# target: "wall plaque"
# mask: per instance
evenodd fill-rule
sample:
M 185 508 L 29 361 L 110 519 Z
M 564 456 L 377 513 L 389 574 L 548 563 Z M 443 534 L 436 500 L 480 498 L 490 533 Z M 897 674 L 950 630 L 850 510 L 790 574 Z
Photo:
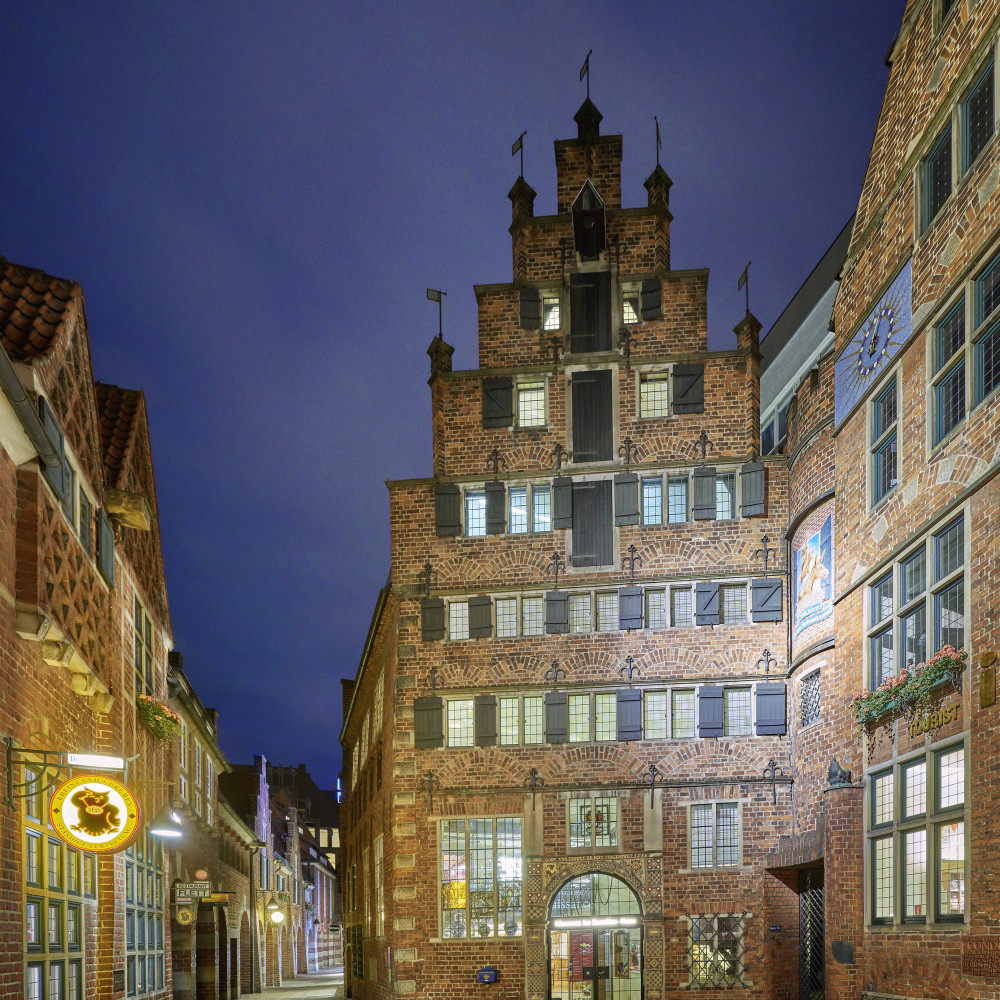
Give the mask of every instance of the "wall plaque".
M 1000 977 L 1000 935 L 979 935 L 968 935 L 963 939 L 962 970 L 964 975 L 994 977 Z
M 980 708 L 985 708 L 994 705 L 996 700 L 996 668 L 993 666 L 983 668 L 980 677 L 979 702 Z

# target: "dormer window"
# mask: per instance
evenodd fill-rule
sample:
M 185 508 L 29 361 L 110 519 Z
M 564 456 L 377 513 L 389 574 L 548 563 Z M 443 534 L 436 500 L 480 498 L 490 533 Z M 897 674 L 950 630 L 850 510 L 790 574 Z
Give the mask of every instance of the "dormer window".
M 596 260 L 604 249 L 606 236 L 604 203 L 591 182 L 587 179 L 572 206 L 574 240 L 575 248 L 583 261 Z

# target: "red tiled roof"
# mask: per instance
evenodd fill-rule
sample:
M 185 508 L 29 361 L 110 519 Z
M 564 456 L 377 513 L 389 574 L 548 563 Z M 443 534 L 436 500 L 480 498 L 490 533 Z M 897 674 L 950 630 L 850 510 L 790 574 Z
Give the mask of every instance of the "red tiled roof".
M 12 264 L 0 255 L 0 341 L 10 357 L 16 360 L 26 360 L 47 355 L 52 350 L 61 325 L 80 287 L 74 282 L 51 276 L 40 270 Z
M 141 402 L 141 391 L 127 390 L 119 387 L 97 382 L 95 386 L 96 401 L 99 419 L 105 479 L 110 486 L 117 486 L 124 458 L 128 452 L 135 428 L 136 418 Z

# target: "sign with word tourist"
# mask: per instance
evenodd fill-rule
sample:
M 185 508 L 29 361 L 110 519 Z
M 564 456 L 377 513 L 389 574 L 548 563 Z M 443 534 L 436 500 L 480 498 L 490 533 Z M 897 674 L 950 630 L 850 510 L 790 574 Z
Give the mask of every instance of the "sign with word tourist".
M 212 889 L 211 882 L 207 880 L 200 880 L 195 882 L 185 883 L 179 883 L 174 886 L 175 899 L 183 899 L 187 900 L 205 898 L 212 894 Z
M 123 850 L 131 843 L 139 829 L 140 807 L 131 790 L 121 782 L 102 774 L 85 774 L 74 776 L 58 786 L 52 796 L 49 807 L 49 818 L 52 826 L 60 838 L 71 846 L 85 851 L 99 853 L 114 853 Z
M 954 704 L 948 708 L 942 709 L 909 723 L 908 728 L 909 736 L 912 738 L 945 725 L 958 719 L 960 705 Z

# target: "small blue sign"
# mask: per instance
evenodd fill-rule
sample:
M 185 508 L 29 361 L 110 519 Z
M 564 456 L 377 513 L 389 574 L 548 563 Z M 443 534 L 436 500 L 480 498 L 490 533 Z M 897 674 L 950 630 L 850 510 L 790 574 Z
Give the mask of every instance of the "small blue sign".
M 771 933 L 778 932 L 781 930 L 781 925 L 777 924 L 771 924 L 769 927 Z
M 486 966 L 478 971 L 478 982 L 486 984 L 493 983 L 496 981 L 497 970 L 490 966 Z

